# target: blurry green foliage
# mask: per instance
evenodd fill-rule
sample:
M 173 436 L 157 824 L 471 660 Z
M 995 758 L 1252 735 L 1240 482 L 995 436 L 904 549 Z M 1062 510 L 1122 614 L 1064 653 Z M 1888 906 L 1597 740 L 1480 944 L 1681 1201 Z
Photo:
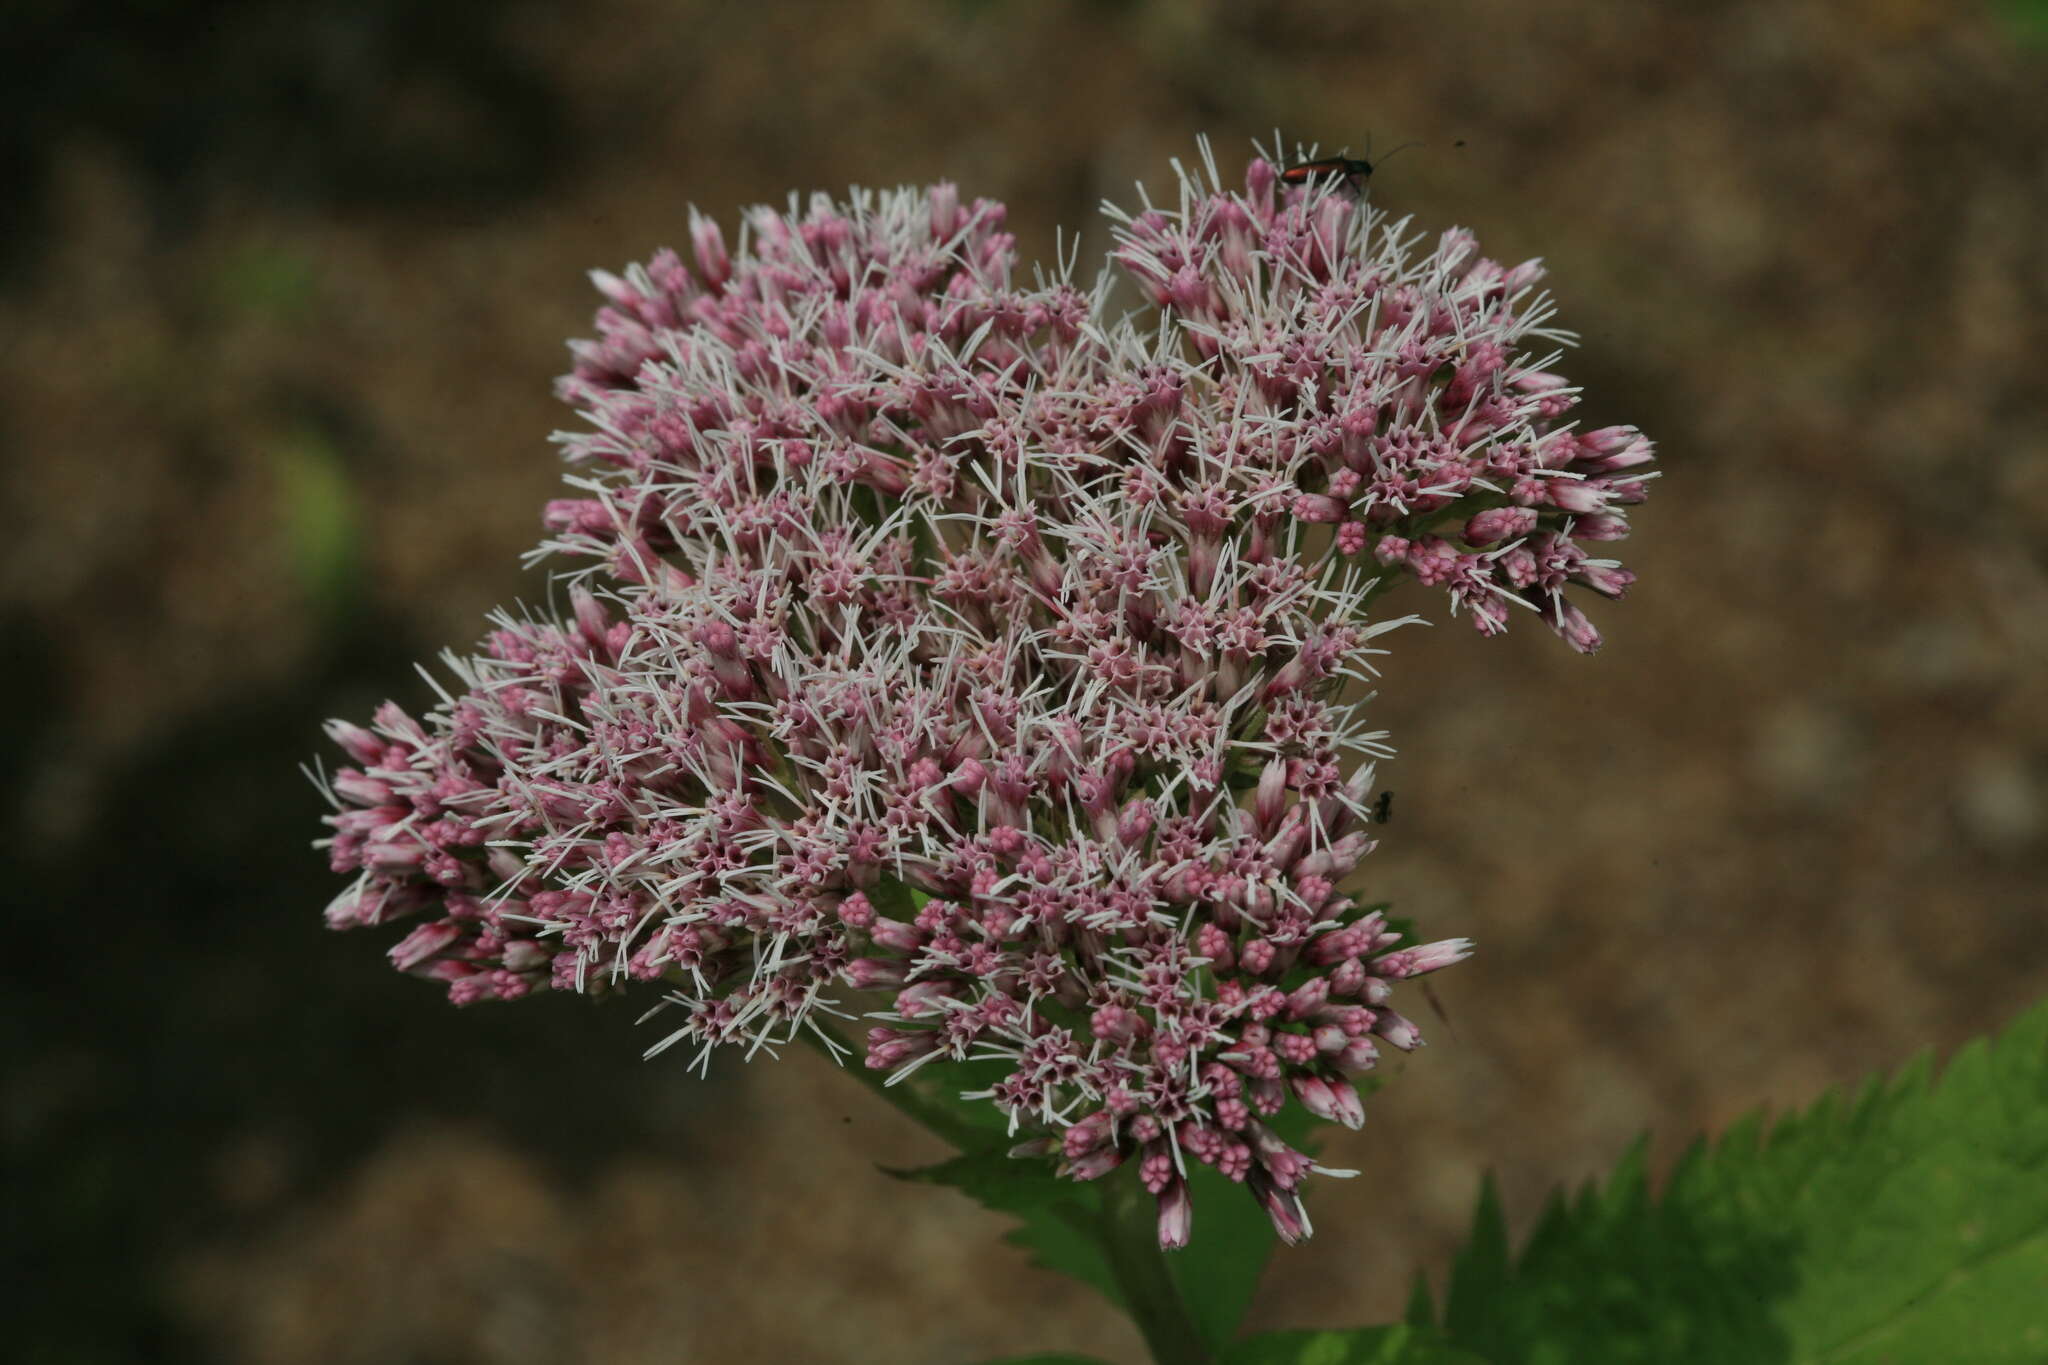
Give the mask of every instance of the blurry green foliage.
M 289 248 L 264 245 L 247 245 L 230 252 L 213 273 L 210 293 L 218 309 L 232 317 L 285 321 L 301 320 L 313 310 L 317 288 L 316 264 L 307 256 Z
M 1219 1357 L 1219 1365 L 1488 1365 L 1483 1359 L 1450 1346 L 1437 1329 L 1407 1325 L 1396 1325 L 1341 1331 L 1289 1331 L 1262 1334 L 1234 1345 Z
M 2048 0 L 1999 0 L 1998 9 L 2005 22 L 2024 41 L 2038 45 L 2048 46 Z
M 359 593 L 362 522 L 358 501 L 338 452 L 328 440 L 311 430 L 299 432 L 275 450 L 272 459 L 278 487 L 278 531 L 287 568 L 315 609 L 332 616 L 347 612 Z

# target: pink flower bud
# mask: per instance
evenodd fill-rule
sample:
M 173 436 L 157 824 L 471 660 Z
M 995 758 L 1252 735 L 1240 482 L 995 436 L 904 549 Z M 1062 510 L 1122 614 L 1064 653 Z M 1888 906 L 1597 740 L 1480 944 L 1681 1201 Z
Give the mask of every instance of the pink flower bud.
M 930 1030 L 899 1030 L 877 1026 L 869 1031 L 866 1067 L 872 1070 L 890 1070 L 908 1061 L 927 1055 L 935 1049 L 939 1040 L 938 1032 Z
M 1202 926 L 1197 935 L 1196 950 L 1217 972 L 1230 972 L 1237 964 L 1234 944 L 1230 935 L 1219 926 L 1212 923 Z
M 927 935 L 914 925 L 876 914 L 868 928 L 869 936 L 880 946 L 900 952 L 915 952 L 924 945 Z M 842 919 L 845 908 L 842 904 Z
M 1654 445 L 1634 427 L 1616 426 L 1582 434 L 1577 441 L 1582 449 L 1598 458 L 1581 461 L 1581 466 L 1592 473 L 1603 474 L 1613 473 L 1650 462 L 1655 456 Z
M 1118 841 L 1127 846 L 1135 846 L 1141 844 L 1151 832 L 1154 824 L 1154 814 L 1152 802 L 1141 796 L 1131 798 L 1122 808 L 1117 822 L 1116 835 Z
M 962 988 L 956 982 L 927 980 L 910 985 L 896 993 L 893 1003 L 896 1014 L 906 1020 L 942 1015 L 947 1011 L 945 1002 L 956 999 Z
M 1389 953 L 1373 960 L 1370 967 L 1377 974 L 1390 979 L 1403 979 L 1442 969 L 1468 958 L 1474 949 L 1471 939 L 1457 938 L 1443 940 Z
M 694 633 L 695 640 L 715 657 L 723 659 L 735 658 L 738 652 L 738 635 L 729 623 L 715 619 L 698 626 Z
M 400 873 L 410 871 L 421 866 L 430 850 L 418 841 L 372 841 L 363 847 L 364 866 L 378 872 L 387 873 Z
M 516 972 L 535 971 L 546 965 L 552 958 L 553 954 L 546 945 L 531 939 L 516 939 L 507 942 L 501 951 L 501 959 L 509 970 Z
M 1574 577 L 1608 597 L 1620 598 L 1635 579 L 1635 575 L 1630 571 L 1609 564 L 1587 561 L 1580 565 Z
M 339 796 L 360 806 L 373 807 L 385 806 L 392 799 L 393 789 L 390 783 L 384 780 L 367 776 L 358 770 L 345 768 L 338 771 L 332 780 L 333 791 Z
M 1623 516 L 1603 513 L 1576 518 L 1571 524 L 1571 533 L 1575 539 L 1593 542 L 1615 541 L 1626 538 L 1629 533 L 1629 524 Z
M 1328 495 L 1303 493 L 1294 498 L 1290 507 L 1296 520 L 1311 523 L 1334 523 L 1342 520 L 1346 511 L 1346 504 L 1339 499 Z
M 1109 1042 L 1126 1043 L 1137 1037 L 1145 1023 L 1138 1014 L 1119 1005 L 1111 1004 L 1097 1009 L 1090 1017 L 1090 1028 L 1094 1036 Z
M 964 797 L 972 797 L 981 791 L 988 778 L 987 770 L 977 759 L 969 758 L 962 762 L 947 785 L 953 791 Z
M 1262 1169 L 1254 1168 L 1247 1177 L 1247 1186 L 1265 1209 L 1277 1235 L 1284 1245 L 1295 1245 L 1309 1237 L 1312 1229 L 1299 1197 L 1291 1191 L 1280 1189 Z
M 1528 534 L 1537 525 L 1538 515 L 1533 508 L 1519 507 L 1499 507 L 1480 512 L 1467 521 L 1462 537 L 1468 544 L 1480 546 L 1493 544 L 1499 541 Z
M 1268 761 L 1263 770 L 1257 788 L 1253 809 L 1254 827 L 1265 834 L 1271 834 L 1277 827 L 1282 813 L 1287 787 L 1288 760 L 1276 757 Z
M 1370 1070 L 1376 1065 L 1378 1058 L 1377 1048 L 1368 1037 L 1350 1038 L 1336 1055 L 1330 1059 L 1330 1065 L 1343 1074 L 1350 1075 L 1360 1074 Z
M 1412 1051 L 1424 1045 L 1420 1031 L 1414 1023 L 1393 1010 L 1383 1010 L 1378 1013 L 1372 1026 L 1373 1031 L 1393 1046 L 1404 1051 Z
M 1297 1099 L 1316 1117 L 1340 1123 L 1353 1130 L 1362 1127 L 1365 1117 L 1362 1103 L 1356 1089 L 1343 1080 L 1331 1080 L 1308 1074 L 1298 1074 L 1290 1079 L 1290 1086 Z
M 608 612 L 587 589 L 579 585 L 570 594 L 573 613 L 581 636 L 593 653 L 602 658 L 609 658 L 611 654 L 608 638 L 612 623 Z
M 1296 878 L 1317 877 L 1335 882 L 1350 874 L 1376 842 L 1362 832 L 1353 832 L 1337 840 L 1327 847 L 1306 854 L 1293 865 L 1292 872 Z
M 1598 650 L 1602 636 L 1577 606 L 1558 597 L 1545 609 L 1545 615 L 1556 632 L 1576 651 L 1589 654 Z
M 842 969 L 842 976 L 849 986 L 856 990 L 890 989 L 902 986 L 907 979 L 911 964 L 906 960 L 867 957 L 850 960 Z
M 1263 207 L 1270 211 L 1273 192 L 1279 181 L 1278 167 L 1263 157 L 1256 157 L 1247 163 L 1246 174 L 1247 196 L 1256 209 Z
M 391 948 L 388 955 L 395 966 L 402 971 L 410 971 L 446 948 L 461 936 L 462 926 L 454 920 L 444 920 L 418 926 L 405 938 Z
M 1157 1192 L 1158 1206 L 1158 1238 L 1160 1247 L 1168 1251 L 1185 1247 L 1189 1243 L 1192 1227 L 1192 1202 L 1186 1181 L 1176 1175 Z
M 341 720 L 329 720 L 324 728 L 331 740 L 342 748 L 357 762 L 366 766 L 375 766 L 382 761 L 386 747 L 385 742 L 371 731 Z
M 1069 1178 L 1082 1182 L 1091 1181 L 1102 1177 L 1122 1164 L 1126 1155 L 1114 1146 L 1102 1146 L 1079 1158 L 1070 1160 L 1066 1168 Z
M 339 930 L 375 923 L 375 901 L 366 898 L 363 887 L 353 886 L 332 899 L 322 914 L 328 928 Z
M 716 291 L 731 277 L 731 263 L 718 222 L 692 209 L 690 227 L 693 250 L 700 275 L 708 286 Z
M 1600 512 L 1606 507 L 1611 495 L 1607 489 L 1588 482 L 1568 479 L 1551 479 L 1544 484 L 1544 501 L 1569 513 L 1588 514 Z

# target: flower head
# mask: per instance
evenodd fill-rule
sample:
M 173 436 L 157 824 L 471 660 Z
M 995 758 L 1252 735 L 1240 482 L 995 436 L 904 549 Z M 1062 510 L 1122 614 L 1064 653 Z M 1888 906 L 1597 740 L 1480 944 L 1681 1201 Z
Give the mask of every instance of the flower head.
M 693 219 L 694 269 L 672 252 L 597 283 L 608 301 L 559 389 L 588 425 L 561 438 L 579 495 L 549 504 L 541 556 L 559 563 L 567 612 L 500 617 L 479 654 L 445 659 L 458 684 L 424 720 L 387 704 L 370 728 L 332 726 L 353 764 L 332 779 L 331 859 L 356 880 L 327 910 L 336 927 L 413 921 L 391 958 L 464 1002 L 645 984 L 674 1021 L 655 1048 L 771 1050 L 833 1011 L 847 988 L 893 993 L 865 1061 L 895 1075 L 952 1061 L 1002 1059 L 1003 1079 L 979 1093 L 1079 1180 L 1137 1160 L 1170 1245 L 1188 1237 L 1190 1159 L 1246 1184 L 1289 1240 L 1308 1232 L 1297 1192 L 1316 1166 L 1268 1125 L 1289 1103 L 1356 1128 L 1364 1116 L 1354 1079 L 1421 1035 L 1392 1004 L 1398 982 L 1461 960 L 1466 940 L 1404 946 L 1382 915 L 1339 889 L 1365 855 L 1374 758 L 1388 753 L 1355 697 L 1395 620 L 1370 618 L 1369 602 L 1402 576 L 1439 589 L 1488 634 L 1529 609 L 1580 650 L 1598 642 L 1567 588 L 1619 595 L 1629 575 L 1579 545 L 1620 536 L 1651 448 L 1629 427 L 1582 434 L 1556 424 L 1576 398 L 1555 374 L 1539 268 L 1497 266 L 1455 230 L 1420 252 L 1405 229 L 1332 186 L 1283 187 L 1261 159 L 1239 193 L 1187 178 L 1179 206 L 1120 219 L 1115 260 L 1157 305 L 1144 319 L 1109 320 L 1106 281 L 1085 294 L 1064 278 L 1019 284 L 1001 207 L 939 185 L 754 213 L 736 251 L 706 219 Z

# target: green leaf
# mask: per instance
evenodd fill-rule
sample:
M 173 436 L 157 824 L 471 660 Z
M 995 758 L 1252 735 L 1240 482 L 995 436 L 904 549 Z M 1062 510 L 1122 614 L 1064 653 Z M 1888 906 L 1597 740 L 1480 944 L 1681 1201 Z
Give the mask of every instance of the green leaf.
M 1243 1185 L 1232 1182 L 1212 1169 L 1189 1159 L 1187 1173 L 1194 1217 L 1188 1247 L 1167 1254 L 1167 1263 L 1189 1313 L 1212 1350 L 1232 1341 L 1249 1306 L 1276 1242 L 1269 1216 Z
M 1488 1365 L 1482 1358 L 1450 1346 L 1440 1331 L 1427 1327 L 1396 1325 L 1345 1331 L 1292 1331 L 1263 1334 L 1239 1343 L 1220 1355 L 1217 1365 Z
M 1444 1317 L 1451 1342 L 1502 1365 L 1555 1365 L 1586 1360 L 1791 1365 L 2004 1365 L 2048 1361 L 2048 1001 L 2032 1008 L 1994 1041 L 1977 1040 L 1958 1052 L 1937 1083 L 1925 1057 L 1849 1099 L 1832 1096 L 1770 1127 L 1755 1115 L 1736 1124 L 1715 1145 L 1696 1144 L 1676 1168 L 1661 1199 L 1649 1195 L 1640 1142 L 1605 1184 L 1553 1202 L 1518 1260 L 1509 1255 L 1497 1194 L 1485 1186 L 1471 1241 L 1453 1268 Z
M 867 889 L 865 893 L 870 903 L 882 914 L 895 919 L 908 920 L 914 918 L 929 896 L 905 883 L 889 877 L 880 877 L 874 886 Z
M 1097 1187 L 1056 1177 L 1047 1161 L 1011 1159 L 1000 1146 L 913 1171 L 890 1171 L 899 1178 L 949 1186 L 991 1209 L 1015 1216 L 1021 1223 L 1005 1239 L 1028 1253 L 1036 1264 L 1087 1283 L 1120 1309 L 1126 1306 L 1098 1237 L 1102 1211 Z M 1188 1315 L 1212 1350 L 1233 1338 L 1251 1301 L 1274 1242 L 1269 1218 L 1244 1188 L 1209 1169 L 1190 1162 L 1189 1175 L 1195 1226 L 1189 1247 L 1164 1254 Z
M 1016 1357 L 1009 1357 L 994 1361 L 984 1362 L 984 1365 L 1109 1365 L 1098 1358 L 1068 1353 L 1055 1353 Z
M 990 1209 L 1017 1217 L 1021 1223 L 1004 1240 L 1027 1251 L 1038 1266 L 1074 1277 L 1094 1288 L 1121 1309 L 1125 1306 L 1095 1232 L 1101 1217 L 1100 1196 L 1094 1186 L 1059 1179 L 1046 1160 L 1010 1158 L 1002 1146 L 965 1155 L 918 1170 L 888 1172 L 898 1178 L 952 1187 Z

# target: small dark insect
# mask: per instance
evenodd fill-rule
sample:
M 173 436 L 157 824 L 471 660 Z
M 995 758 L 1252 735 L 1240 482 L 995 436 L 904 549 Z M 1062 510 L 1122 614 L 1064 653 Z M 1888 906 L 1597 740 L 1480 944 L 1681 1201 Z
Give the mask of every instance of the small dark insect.
M 1390 822 L 1394 793 L 1390 788 L 1381 792 L 1374 803 L 1371 812 L 1371 817 L 1374 823 L 1383 825 Z
M 1373 172 L 1373 163 L 1364 159 L 1335 156 L 1305 161 L 1284 169 L 1280 175 L 1281 182 L 1289 185 L 1340 184 L 1354 195 L 1361 193 L 1365 182 Z
M 1340 186 L 1355 198 L 1362 195 L 1365 184 L 1375 170 L 1375 161 L 1340 155 L 1307 160 L 1286 168 L 1279 175 L 1284 184 L 1302 186 L 1325 184 Z M 1410 142 L 1397 147 L 1380 157 L 1378 164 L 1384 165 L 1385 161 L 1400 152 L 1421 144 Z

